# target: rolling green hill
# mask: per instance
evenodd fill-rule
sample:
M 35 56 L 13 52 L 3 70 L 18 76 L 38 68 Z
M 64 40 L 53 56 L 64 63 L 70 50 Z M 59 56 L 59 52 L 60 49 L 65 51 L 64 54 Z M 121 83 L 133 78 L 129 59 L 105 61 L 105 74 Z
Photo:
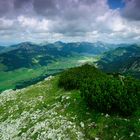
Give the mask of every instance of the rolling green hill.
M 130 45 L 132 46 L 117 48 L 114 50 L 107 52 L 104 54 L 103 55 L 101 59 L 97 62 L 97 66 L 101 69 L 106 72 L 115 72 L 129 74 L 136 77 L 136 78 L 140 78 L 140 46 L 136 45 Z

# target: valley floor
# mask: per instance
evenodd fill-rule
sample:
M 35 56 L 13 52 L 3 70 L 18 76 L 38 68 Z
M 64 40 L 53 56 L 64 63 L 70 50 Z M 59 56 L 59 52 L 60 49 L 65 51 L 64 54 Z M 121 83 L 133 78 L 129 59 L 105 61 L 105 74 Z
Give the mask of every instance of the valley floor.
M 38 79 L 45 76 L 46 75 L 50 75 L 55 74 L 65 69 L 78 66 L 84 63 L 92 63 L 97 61 L 98 60 L 98 56 L 84 56 L 76 55 L 74 56 L 66 57 L 58 59 L 58 60 L 51 63 L 46 66 L 37 66 L 34 68 L 22 68 L 11 71 L 3 71 L 1 67 L 0 68 L 0 92 L 1 92 L 7 89 L 14 89 L 18 87 L 16 87 L 19 83 L 23 85 L 24 85 L 24 82 L 28 81 L 28 83 L 33 80 Z
M 47 139 L 56 140 L 93 140 L 127 140 L 140 140 L 140 111 L 136 112 L 132 117 L 128 118 L 124 118 L 117 116 L 111 116 L 107 114 L 99 113 L 89 110 L 80 96 L 79 91 L 65 91 L 62 89 L 58 88 L 57 84 L 59 76 L 55 77 L 49 77 L 43 81 L 36 84 L 23 89 L 14 91 L 10 90 L 5 91 L 0 94 L 0 139 L 3 140 L 36 140 L 49 140 Z

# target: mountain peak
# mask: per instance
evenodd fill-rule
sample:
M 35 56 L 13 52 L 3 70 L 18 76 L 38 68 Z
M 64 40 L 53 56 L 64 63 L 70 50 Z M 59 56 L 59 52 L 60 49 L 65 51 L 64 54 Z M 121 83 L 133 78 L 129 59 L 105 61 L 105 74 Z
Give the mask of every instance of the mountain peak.
M 60 45 L 66 44 L 65 43 L 61 41 L 57 41 L 53 44 Z

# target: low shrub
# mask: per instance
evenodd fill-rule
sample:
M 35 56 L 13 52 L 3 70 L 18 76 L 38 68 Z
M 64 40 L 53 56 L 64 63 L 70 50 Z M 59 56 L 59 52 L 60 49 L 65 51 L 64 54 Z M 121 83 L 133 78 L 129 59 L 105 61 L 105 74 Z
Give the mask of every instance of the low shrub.
M 108 77 L 110 78 L 105 78 L 93 80 L 92 82 L 86 81 L 86 83 L 83 83 L 83 84 L 80 89 L 81 93 L 81 95 L 87 103 L 90 108 L 93 108 L 98 111 L 106 113 L 115 113 L 120 114 L 125 116 L 130 115 L 137 109 L 138 105 L 138 100 L 136 92 L 129 92 L 128 87 L 125 87 L 125 85 L 123 85 L 121 81 Z
M 106 113 L 115 113 L 127 116 L 132 114 L 137 108 L 138 107 L 138 103 L 140 100 L 140 96 L 139 81 L 131 78 L 124 78 L 123 80 L 106 74 L 100 71 L 93 66 L 87 64 L 85 65 L 77 68 L 73 68 L 66 71 L 60 75 L 59 84 L 59 86 L 64 87 L 64 89 L 69 90 L 75 89 L 79 89 L 82 97 L 86 102 L 89 107 L 98 111 Z

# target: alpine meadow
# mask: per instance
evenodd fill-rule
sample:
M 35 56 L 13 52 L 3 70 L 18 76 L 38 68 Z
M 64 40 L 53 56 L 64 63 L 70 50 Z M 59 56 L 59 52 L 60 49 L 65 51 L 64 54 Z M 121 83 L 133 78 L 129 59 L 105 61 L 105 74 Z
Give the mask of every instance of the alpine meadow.
M 0 0 L 0 140 L 140 140 L 140 0 Z

